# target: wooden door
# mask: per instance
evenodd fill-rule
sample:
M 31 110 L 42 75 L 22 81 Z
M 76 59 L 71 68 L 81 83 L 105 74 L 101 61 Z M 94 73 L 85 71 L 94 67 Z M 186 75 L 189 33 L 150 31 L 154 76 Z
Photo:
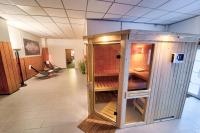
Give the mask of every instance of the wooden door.
M 69 62 L 71 61 L 71 49 L 67 49 L 65 50 L 66 56 L 66 61 Z

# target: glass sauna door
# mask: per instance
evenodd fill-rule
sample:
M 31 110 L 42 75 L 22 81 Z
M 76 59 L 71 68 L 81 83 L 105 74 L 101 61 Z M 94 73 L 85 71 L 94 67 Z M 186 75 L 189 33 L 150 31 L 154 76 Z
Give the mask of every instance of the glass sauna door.
M 105 118 L 111 120 L 112 122 L 116 122 L 116 118 L 117 110 L 116 111 L 118 93 L 119 83 L 119 75 L 120 61 L 119 57 L 120 49 L 120 44 L 104 44 L 99 45 L 94 45 L 94 58 L 93 56 L 94 64 L 94 106 L 95 112 L 99 114 Z
M 197 52 L 195 62 L 194 64 L 191 78 L 188 92 L 189 94 L 200 99 L 200 49 L 198 49 Z

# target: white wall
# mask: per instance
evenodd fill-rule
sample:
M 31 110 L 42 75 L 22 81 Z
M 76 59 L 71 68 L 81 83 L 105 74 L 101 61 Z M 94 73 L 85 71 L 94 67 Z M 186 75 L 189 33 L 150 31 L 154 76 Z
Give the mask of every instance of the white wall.
M 158 31 L 166 31 L 166 27 L 162 25 L 150 24 L 135 23 L 133 23 L 123 22 L 122 25 L 122 30 L 130 29 L 143 30 Z
M 41 48 L 41 41 L 40 37 L 36 36 L 32 34 L 21 30 L 14 27 L 8 25 L 8 28 L 10 39 L 11 44 L 13 49 L 21 49 L 20 54 L 21 57 L 24 57 L 25 56 L 24 45 L 23 39 L 27 39 L 39 42 Z
M 47 44 L 47 39 L 45 38 L 41 38 L 40 41 L 41 39 L 40 43 L 41 41 L 41 46 L 44 47 L 48 47 Z
M 66 68 L 66 64 L 65 49 L 73 49 L 75 52 L 75 67 L 78 68 L 78 63 L 79 61 L 84 59 L 84 52 L 85 48 L 84 43 L 82 39 L 47 39 L 47 43 L 49 51 L 50 59 L 51 62 L 56 65 L 63 68 Z
M 111 21 L 93 20 L 87 20 L 87 35 L 90 35 L 103 33 L 117 31 L 129 29 L 147 30 L 158 31 L 166 31 L 165 26 L 149 24 L 136 23 L 122 22 L 123 23 L 119 22 Z
M 91 35 L 96 34 L 110 32 L 115 31 L 119 31 L 121 27 L 121 23 L 119 22 L 106 21 L 102 21 L 98 20 L 100 21 L 94 20 L 87 20 L 87 35 Z
M 8 42 L 10 40 L 9 37 L 7 24 L 5 20 L 1 18 L 0 19 L 0 41 L 7 41 Z
M 185 33 L 196 34 L 200 34 L 200 16 L 199 16 L 197 17 L 196 17 L 180 22 L 170 25 L 169 24 L 168 31 L 171 32 Z

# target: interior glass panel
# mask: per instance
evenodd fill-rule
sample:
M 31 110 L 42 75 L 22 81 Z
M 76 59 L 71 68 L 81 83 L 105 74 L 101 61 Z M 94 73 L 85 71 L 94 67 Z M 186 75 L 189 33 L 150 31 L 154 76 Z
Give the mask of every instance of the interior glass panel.
M 149 44 L 132 44 L 131 47 L 130 66 L 129 64 L 129 76 L 128 91 L 144 90 L 148 89 L 147 88 L 150 72 L 150 68 L 152 60 L 153 49 L 153 45 Z

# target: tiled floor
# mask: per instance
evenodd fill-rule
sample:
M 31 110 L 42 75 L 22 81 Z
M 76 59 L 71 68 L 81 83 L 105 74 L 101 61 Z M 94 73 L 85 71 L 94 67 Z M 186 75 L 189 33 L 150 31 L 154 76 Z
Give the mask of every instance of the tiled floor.
M 11 95 L 7 96 L 0 96 L 0 133 L 77 133 L 82 132 L 76 127 L 80 122 L 87 117 L 87 98 L 86 81 L 86 77 L 81 75 L 79 72 L 73 69 L 69 69 L 60 74 L 56 77 L 46 80 L 40 80 L 33 78 L 27 82 L 28 86 L 20 89 L 19 91 Z M 182 119 L 159 123 L 149 125 L 140 127 L 134 127 L 125 129 L 117 130 L 117 132 L 122 133 L 188 133 L 200 133 L 200 101 L 193 98 L 186 99 L 187 100 Z
M 19 91 L 11 95 L 7 96 L 0 96 L 0 133 L 75 133 L 82 132 L 76 126 L 87 117 L 87 98 L 86 81 L 86 77 L 81 75 L 79 72 L 73 69 L 69 69 L 60 74 L 56 77 L 46 80 L 40 80 L 33 78 L 27 82 L 28 86 L 20 89 Z

